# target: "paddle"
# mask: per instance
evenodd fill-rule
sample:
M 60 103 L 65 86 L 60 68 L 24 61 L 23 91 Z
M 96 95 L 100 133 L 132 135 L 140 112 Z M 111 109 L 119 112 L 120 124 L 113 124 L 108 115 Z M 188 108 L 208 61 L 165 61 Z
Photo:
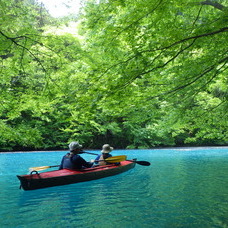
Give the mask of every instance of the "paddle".
M 54 165 L 52 166 L 48 166 L 34 167 L 29 168 L 29 172 L 36 171 L 41 171 L 46 169 L 55 167 L 59 167 L 59 165 Z
M 105 161 L 109 163 L 114 163 L 118 162 L 125 161 L 127 157 L 126 155 L 122 155 L 118 156 L 113 156 L 103 160 L 98 160 L 101 161 Z
M 114 156 L 103 160 L 101 161 L 105 161 L 109 163 L 115 163 L 123 161 L 127 160 L 126 159 L 126 155 L 121 155 L 119 156 Z M 29 168 L 29 170 L 30 172 L 35 171 L 41 171 L 46 169 L 55 167 L 59 167 L 59 165 L 55 165 L 53 166 L 49 166 L 33 167 Z
M 138 164 L 144 166 L 150 166 L 150 162 L 146 161 L 139 161 L 131 160 L 127 160 L 125 161 L 130 161 Z
M 125 156 L 125 159 L 123 160 L 119 160 L 114 162 L 114 161 L 113 162 L 109 161 L 108 160 L 109 163 L 113 163 L 117 162 L 124 161 L 126 160 L 126 161 L 130 161 L 138 164 L 144 166 L 150 166 L 150 162 L 144 161 L 129 160 L 127 160 L 126 159 L 127 156 L 123 155 L 119 156 L 115 156 L 111 157 L 112 159 L 113 157 L 113 161 L 115 157 L 117 158 L 118 157 L 124 157 Z M 94 155 L 98 155 L 100 154 L 91 153 L 89 152 L 83 151 L 80 153 L 85 153 Z M 109 157 L 108 159 L 110 159 Z M 105 160 L 107 161 L 107 159 Z
M 127 156 L 125 155 L 122 155 L 118 156 L 113 156 L 103 160 L 101 161 L 105 161 L 109 163 L 115 163 L 123 161 L 126 161 L 124 160 L 128 161 L 133 162 L 140 165 L 145 166 L 150 166 L 150 162 L 145 161 L 141 161 L 131 160 L 126 160 Z M 29 170 L 30 172 L 35 171 L 41 171 L 46 169 L 55 167 L 59 167 L 59 165 L 55 165 L 53 166 L 49 166 L 33 167 L 29 168 Z M 85 153 L 95 155 L 99 155 L 97 154 L 83 151 L 82 153 Z

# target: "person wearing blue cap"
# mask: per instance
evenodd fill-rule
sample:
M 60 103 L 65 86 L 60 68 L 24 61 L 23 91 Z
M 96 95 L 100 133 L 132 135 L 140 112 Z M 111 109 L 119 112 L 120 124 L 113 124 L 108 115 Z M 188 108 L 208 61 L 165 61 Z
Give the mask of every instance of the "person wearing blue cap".
M 77 142 L 71 142 L 69 145 L 69 147 L 70 153 L 68 153 L 64 156 L 63 156 L 59 169 L 63 169 L 78 170 L 85 168 L 89 168 L 92 167 L 93 163 L 85 161 L 79 154 L 82 153 L 82 145 L 81 145 Z

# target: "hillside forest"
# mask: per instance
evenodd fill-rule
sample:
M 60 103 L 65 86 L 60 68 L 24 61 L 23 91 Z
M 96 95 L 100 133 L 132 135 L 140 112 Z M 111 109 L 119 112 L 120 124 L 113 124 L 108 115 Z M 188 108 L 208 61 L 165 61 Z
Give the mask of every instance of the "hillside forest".
M 52 17 L 43 4 L 34 0 L 0 0 L 0 108 L 0 151 L 65 149 L 70 141 L 78 141 L 86 148 L 96 149 L 109 142 L 115 149 L 150 148 L 159 147 L 228 145 L 228 24 L 228 6 L 225 0 L 110 0 L 81 0 L 81 8 L 79 13 L 57 18 Z

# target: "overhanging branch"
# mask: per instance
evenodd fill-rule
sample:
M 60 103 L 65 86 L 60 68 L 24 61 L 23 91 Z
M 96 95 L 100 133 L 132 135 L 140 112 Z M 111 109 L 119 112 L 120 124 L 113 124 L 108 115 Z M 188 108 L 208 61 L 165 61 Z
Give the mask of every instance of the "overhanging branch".
M 189 40 L 196 39 L 200 38 L 214 35 L 219 33 L 226 32 L 228 31 L 228 27 L 224 27 L 220 29 L 209 33 L 206 33 L 194 36 L 188 37 L 186 38 L 173 43 L 168 46 L 163 47 L 155 49 L 142 51 L 141 53 L 146 52 L 151 52 L 161 50 L 167 49 L 172 47 L 181 43 L 183 43 Z
M 198 4 L 203 5 L 208 5 L 212 6 L 217 9 L 223 11 L 226 7 L 219 3 L 218 2 L 206 0 L 206 1 L 199 2 Z

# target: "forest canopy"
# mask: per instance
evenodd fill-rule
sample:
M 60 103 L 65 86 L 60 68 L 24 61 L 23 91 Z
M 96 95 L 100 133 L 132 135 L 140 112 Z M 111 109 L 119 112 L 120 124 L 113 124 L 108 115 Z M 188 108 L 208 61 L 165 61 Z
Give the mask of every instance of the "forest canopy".
M 67 143 L 75 139 L 88 148 L 100 148 L 105 143 L 110 143 L 116 148 L 146 148 L 172 146 L 228 145 L 227 121 L 228 99 L 228 79 L 227 75 L 228 47 L 228 8 L 226 0 L 208 0 L 204 1 L 182 0 L 169 1 L 161 0 L 99 0 L 84 0 L 79 14 L 60 18 L 53 18 L 43 5 L 33 0 L 20 0 L 14 1 L 0 0 L 1 23 L 0 36 L 0 72 L 1 76 L 0 87 L 0 151 L 14 150 L 51 149 L 66 148 Z

